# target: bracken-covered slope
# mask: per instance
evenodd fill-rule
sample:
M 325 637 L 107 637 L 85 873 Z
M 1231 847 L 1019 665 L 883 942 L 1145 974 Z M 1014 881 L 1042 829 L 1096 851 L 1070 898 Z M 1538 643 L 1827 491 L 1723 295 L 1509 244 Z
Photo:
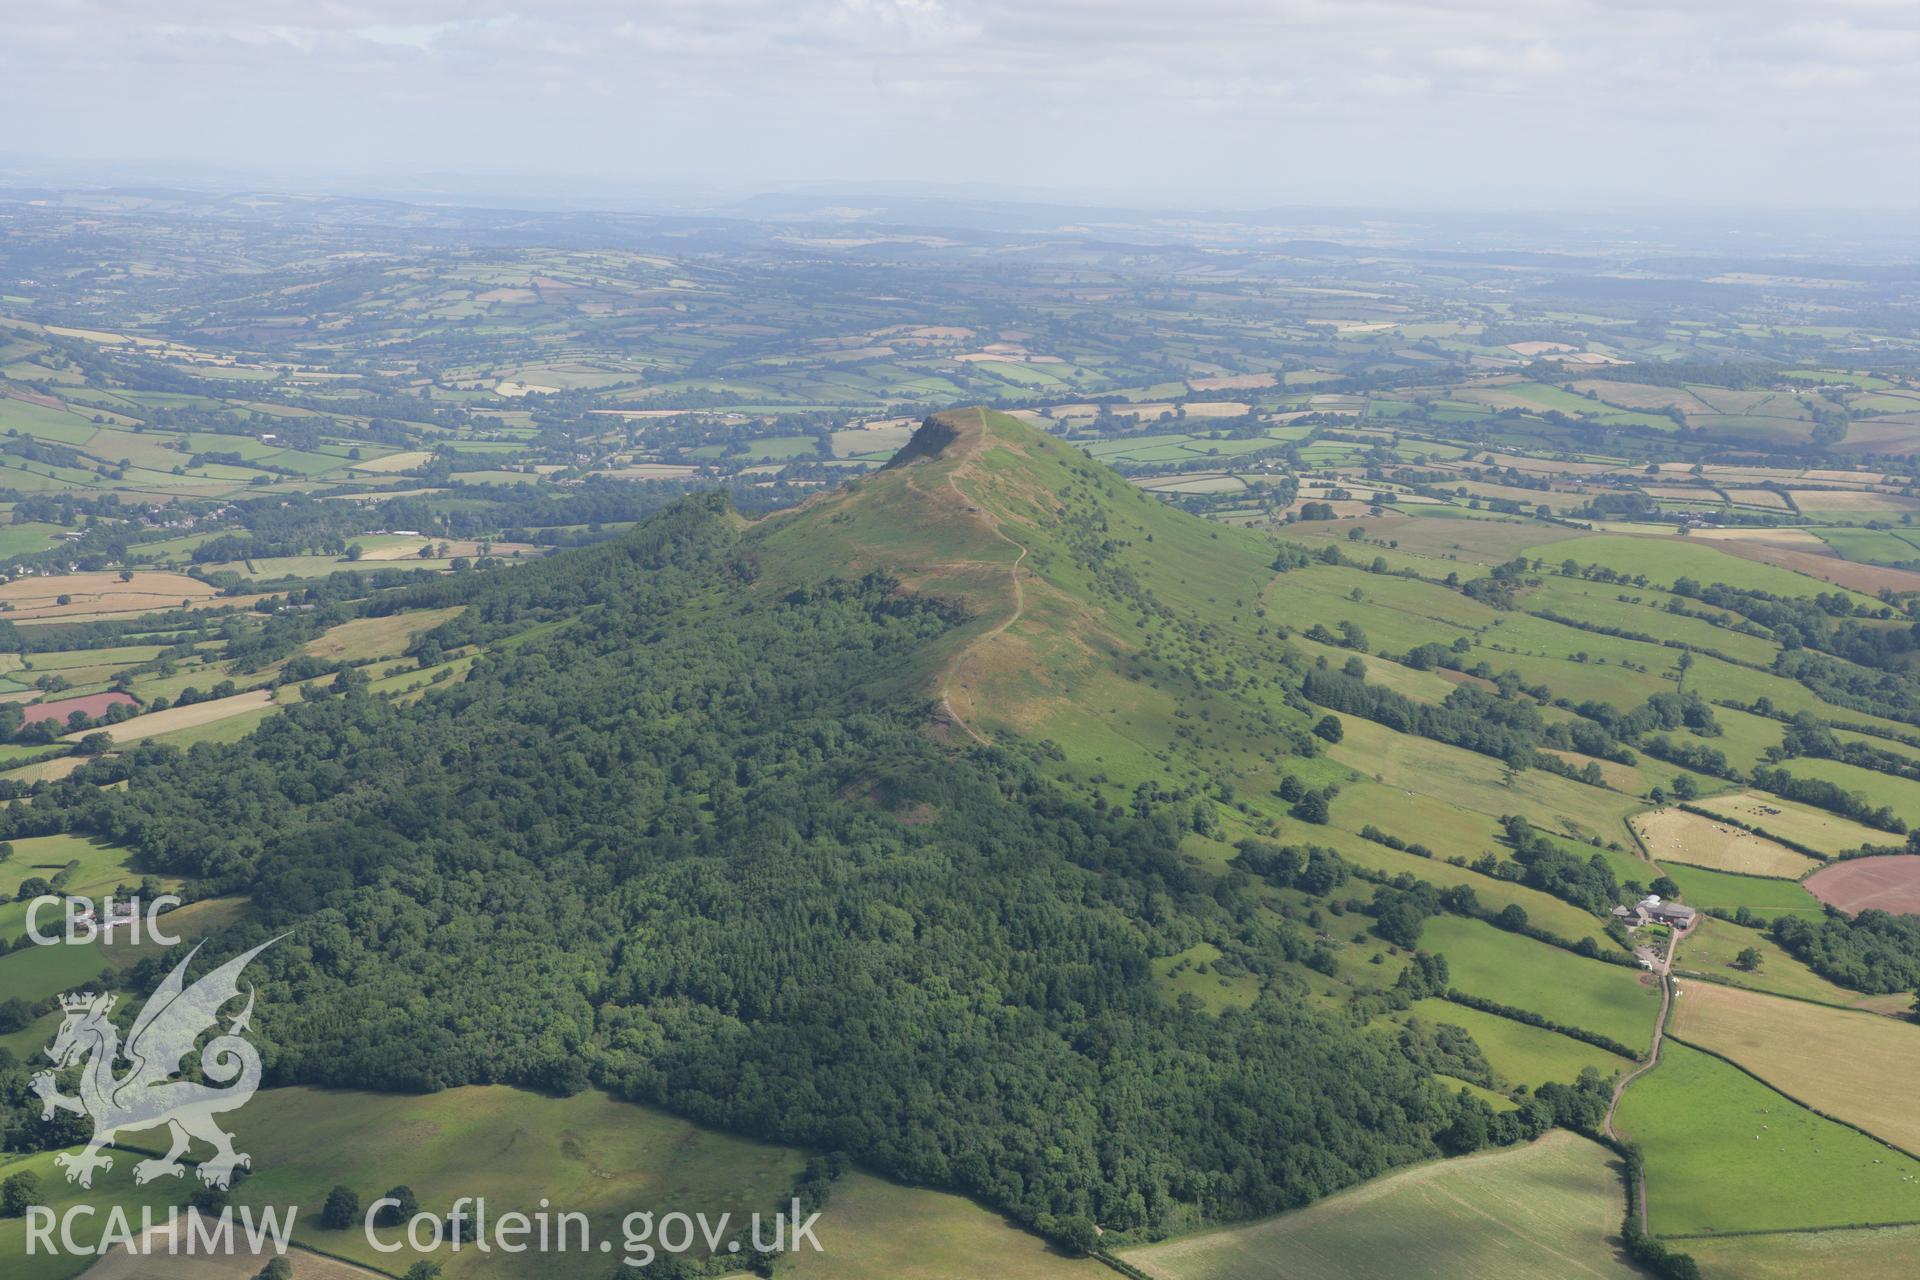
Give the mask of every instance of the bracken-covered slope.
M 971 620 L 929 653 L 921 687 L 953 730 L 986 742 L 1003 733 L 1055 741 L 1073 755 L 1100 756 L 1130 782 L 1198 779 L 1201 766 L 1254 777 L 1267 754 L 1307 727 L 1304 712 L 1287 707 L 1283 692 L 1298 680 L 1284 671 L 1261 605 L 1273 548 L 1259 535 L 1213 524 L 1166 507 L 1075 449 L 1006 415 L 971 408 L 931 417 L 893 463 L 757 530 L 763 560 L 778 580 L 802 580 L 835 570 L 885 568 L 908 590 L 959 601 Z M 1181 735 L 1181 719 L 1201 719 L 1209 727 Z

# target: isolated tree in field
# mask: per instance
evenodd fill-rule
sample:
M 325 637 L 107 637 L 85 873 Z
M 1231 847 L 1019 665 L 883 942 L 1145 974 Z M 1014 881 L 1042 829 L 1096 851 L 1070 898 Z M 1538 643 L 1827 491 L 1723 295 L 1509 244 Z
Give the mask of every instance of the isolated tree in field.
M 1682 774 L 1675 777 L 1673 781 L 1672 794 L 1677 801 L 1689 801 L 1698 797 L 1698 787 L 1691 776 Z
M 0 1217 L 11 1218 L 24 1216 L 28 1207 L 37 1202 L 39 1194 L 39 1183 L 37 1177 L 29 1172 L 22 1172 L 9 1177 L 0 1187 Z
M 1314 727 L 1313 731 L 1317 736 L 1330 743 L 1340 743 L 1344 736 L 1344 730 L 1343 723 L 1335 716 L 1330 714 L 1323 717 Z
M 283 1257 L 276 1257 L 268 1261 L 257 1275 L 256 1280 L 292 1280 L 294 1272 L 291 1262 Z
M 344 1230 L 354 1225 L 359 1215 L 359 1202 L 357 1193 L 345 1186 L 335 1186 L 329 1193 L 323 1207 L 320 1225 L 331 1230 Z
M 377 1221 L 380 1225 L 395 1226 L 403 1224 L 419 1214 L 419 1205 L 414 1192 L 407 1186 L 403 1184 L 389 1189 L 383 1199 L 398 1202 L 381 1207 Z
M 1293 806 L 1291 812 L 1292 816 L 1302 821 L 1323 825 L 1327 823 L 1330 815 L 1327 800 L 1324 794 L 1317 790 L 1311 790 L 1304 793 Z
M 1760 968 L 1764 958 L 1762 954 L 1757 948 L 1749 946 L 1740 951 L 1734 961 L 1734 966 L 1744 972 L 1754 972 Z

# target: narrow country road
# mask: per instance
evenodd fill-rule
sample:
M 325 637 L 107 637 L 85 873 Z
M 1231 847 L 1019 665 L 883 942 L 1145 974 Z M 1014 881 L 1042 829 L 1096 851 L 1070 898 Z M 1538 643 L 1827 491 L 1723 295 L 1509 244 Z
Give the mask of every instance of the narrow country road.
M 1616 1142 L 1623 1140 L 1615 1127 L 1615 1113 L 1622 1094 L 1631 1082 L 1658 1064 L 1664 1033 L 1673 996 L 1671 970 L 1680 936 L 1679 931 L 1670 931 L 1665 955 L 1655 969 L 1661 986 L 1662 1000 L 1647 1059 L 1621 1078 L 1616 1084 L 1610 1099 L 1603 1127 L 1604 1133 Z M 1634 1189 L 1642 1230 L 1649 1230 L 1644 1172 L 1638 1186 Z

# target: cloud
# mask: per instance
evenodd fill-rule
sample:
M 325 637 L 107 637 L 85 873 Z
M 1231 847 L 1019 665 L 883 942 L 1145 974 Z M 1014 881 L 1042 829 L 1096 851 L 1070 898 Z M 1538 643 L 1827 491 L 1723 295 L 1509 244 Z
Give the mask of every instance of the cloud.
M 1796 199 L 1784 177 L 1815 152 L 1828 170 L 1856 166 L 1883 197 L 1920 200 L 1920 176 L 1886 170 L 1888 148 L 1910 149 L 1920 110 L 1920 6 L 1895 0 L 1467 0 L 785 0 L 182 0 L 64 0 L 13 15 L 0 54 L 0 111 L 34 121 L 34 146 L 75 154 L 149 154 L 205 161 L 264 154 L 283 163 L 453 169 L 514 165 L 590 175 L 717 172 L 746 179 L 901 177 L 1023 181 L 1119 190 L 1147 181 L 1260 199 L 1345 198 L 1385 171 L 1395 189 L 1426 184 L 1441 197 L 1494 185 L 1551 187 L 1638 200 L 1711 190 L 1727 198 Z

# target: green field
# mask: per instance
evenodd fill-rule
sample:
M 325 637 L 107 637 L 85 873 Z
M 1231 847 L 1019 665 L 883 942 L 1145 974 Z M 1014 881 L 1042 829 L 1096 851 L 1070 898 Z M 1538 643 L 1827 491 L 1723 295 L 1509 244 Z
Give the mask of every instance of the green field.
M 1631 1069 L 1632 1063 L 1604 1049 L 1540 1028 L 1435 997 L 1415 1002 L 1410 1012 L 1429 1023 L 1460 1026 L 1471 1034 L 1497 1075 L 1511 1085 L 1523 1085 L 1535 1089 L 1547 1082 L 1573 1083 L 1585 1068 L 1592 1067 L 1605 1077 Z
M 1843 1277 L 1847 1280 L 1909 1280 L 1920 1272 L 1920 1226 L 1872 1230 L 1772 1233 L 1715 1240 L 1693 1239 L 1685 1242 L 1685 1251 L 1696 1260 L 1704 1280 L 1803 1280 L 1811 1276 Z
M 1223 954 L 1211 943 L 1200 943 L 1175 955 L 1154 959 L 1153 966 L 1157 986 L 1172 1000 L 1191 993 L 1209 1010 L 1217 1013 L 1228 1008 L 1244 1009 L 1251 1006 L 1260 993 L 1262 982 L 1255 974 L 1243 973 L 1230 977 L 1212 972 L 1211 967 Z
M 1641 1146 L 1646 1163 L 1651 1229 L 1661 1235 L 1920 1222 L 1920 1163 L 1843 1126 L 1813 1114 L 1738 1069 L 1700 1051 L 1670 1041 L 1663 1047 L 1660 1065 L 1627 1087 L 1617 1113 L 1617 1127 Z
M 536 1212 L 543 1197 L 556 1207 L 588 1214 L 595 1237 L 618 1240 L 621 1217 L 640 1208 L 748 1216 L 783 1203 L 804 1161 L 792 1150 L 736 1139 L 592 1091 L 563 1099 L 484 1085 L 421 1096 L 382 1095 L 294 1088 L 264 1091 L 233 1117 L 238 1148 L 254 1155 L 253 1175 L 237 1190 L 237 1204 L 302 1206 L 297 1241 L 396 1273 L 419 1258 L 415 1254 L 381 1255 L 370 1248 L 360 1230 L 330 1232 L 318 1226 L 317 1214 L 331 1186 L 349 1185 L 366 1205 L 401 1183 L 414 1189 L 423 1208 L 445 1213 L 459 1196 L 486 1196 L 490 1213 Z M 444 1248 L 434 1255 L 450 1276 L 551 1276 L 555 1263 L 533 1251 L 512 1259 Z
M 1621 1219 L 1623 1192 L 1615 1159 L 1601 1147 L 1564 1131 L 1555 1131 L 1529 1146 L 1418 1166 L 1352 1189 L 1290 1214 L 1235 1228 L 1121 1252 L 1122 1259 L 1158 1280 L 1377 1280 L 1416 1275 L 1425 1280 L 1566 1280 L 1570 1277 L 1629 1279 L 1640 1274 L 1618 1258 L 1614 1242 Z
M 82 988 L 99 989 L 99 976 L 110 967 L 97 943 L 32 945 L 17 949 L 0 958 L 0 991 L 10 998 L 17 996 L 35 1002 Z M 43 918 L 42 927 L 58 930 L 59 926 Z
M 55 538 L 61 530 L 61 526 L 46 523 L 27 522 L 8 524 L 0 527 L 0 558 L 44 550 L 53 545 Z
M 1676 972 L 1697 973 L 1734 986 L 1836 1005 L 1851 1005 L 1862 996 L 1824 979 L 1769 939 L 1764 933 L 1704 916 L 1679 945 L 1674 968 Z M 1750 971 L 1736 966 L 1735 960 L 1749 948 L 1761 954 L 1758 966 Z
M 1641 806 L 1637 799 L 1538 770 L 1527 770 L 1510 779 L 1502 761 L 1417 736 L 1400 733 L 1358 717 L 1344 716 L 1345 736 L 1328 754 L 1394 793 L 1390 801 L 1384 794 L 1348 812 L 1344 795 L 1334 808 L 1335 820 L 1348 819 L 1358 826 L 1370 821 L 1391 831 L 1395 814 L 1409 808 L 1407 793 L 1430 797 L 1438 810 L 1466 808 L 1496 820 L 1500 814 L 1519 812 L 1546 830 L 1581 838 L 1591 834 L 1618 837 L 1622 818 Z M 1464 847 L 1439 848 L 1440 853 L 1476 857 L 1490 846 L 1478 843 Z M 1416 826 L 1396 834 L 1425 841 Z
M 1344 858 L 1357 865 L 1396 876 L 1405 873 L 1439 887 L 1464 886 L 1471 888 L 1482 906 L 1492 911 L 1514 904 L 1527 911 L 1530 923 L 1576 942 L 1591 937 L 1603 950 L 1620 951 L 1605 931 L 1600 920 L 1580 908 L 1523 885 L 1452 864 L 1440 858 L 1423 858 L 1329 827 L 1313 834 L 1312 840 L 1336 848 Z M 1369 784 L 1357 784 L 1351 790 L 1366 796 Z
M 1920 783 L 1831 759 L 1819 758 L 1795 758 L 1783 762 L 1781 767 L 1794 777 L 1815 779 L 1830 782 L 1851 793 L 1861 796 L 1873 807 L 1889 806 L 1896 815 L 1911 825 L 1920 824 Z M 1882 838 L 1887 843 L 1898 843 L 1897 836 L 1887 835 Z
M 0 899 L 11 899 L 26 878 L 50 878 L 72 863 L 79 863 L 66 887 L 68 892 L 82 897 L 109 888 L 122 880 L 136 881 L 138 876 L 126 872 L 128 850 L 86 837 L 63 835 L 14 838 L 12 857 L 0 862 Z
M 93 1189 L 82 1189 L 66 1181 L 63 1171 L 54 1164 L 54 1152 L 26 1155 L 0 1154 L 0 1182 L 20 1173 L 29 1173 L 39 1180 L 38 1202 L 61 1214 L 74 1207 L 94 1207 L 95 1217 L 81 1219 L 75 1233 L 83 1245 L 97 1240 L 105 1225 L 106 1207 L 117 1204 L 130 1215 L 137 1232 L 142 1207 L 152 1207 L 163 1221 L 166 1206 L 184 1205 L 197 1183 L 163 1178 L 139 1188 L 133 1182 L 134 1159 L 123 1152 L 116 1159 L 114 1169 L 96 1174 Z M 25 1219 L 0 1217 L 0 1258 L 4 1258 L 6 1280 L 63 1280 L 81 1273 L 93 1262 L 89 1257 L 39 1251 L 28 1254 Z
M 1717 908 L 1732 912 L 1743 906 L 1764 920 L 1783 913 L 1820 914 L 1824 909 L 1819 901 L 1796 881 L 1718 871 L 1675 862 L 1663 862 L 1662 866 L 1667 876 L 1680 886 L 1682 899 L 1688 904 L 1700 909 Z
M 1484 922 L 1442 914 L 1426 921 L 1419 948 L 1446 956 L 1453 986 L 1469 994 L 1540 1014 L 1554 1022 L 1601 1034 L 1644 1053 L 1649 1045 L 1659 1009 L 1659 995 L 1637 969 L 1602 963 L 1502 930 Z
M 1776 566 L 1738 558 L 1704 542 L 1671 537 L 1648 538 L 1616 535 L 1600 535 L 1532 548 L 1526 553 L 1556 564 L 1570 557 L 1582 565 L 1597 564 L 1631 576 L 1644 574 L 1653 585 L 1670 588 L 1677 579 L 1685 576 L 1703 584 L 1720 582 L 1736 588 L 1765 591 L 1784 596 L 1808 597 L 1838 590 L 1825 582 Z M 1847 593 L 1858 602 L 1877 608 L 1880 602 L 1867 595 Z
M 33 876 L 49 880 L 71 863 L 79 863 L 63 891 L 67 895 L 98 899 L 121 885 L 137 885 L 142 877 L 127 867 L 128 851 L 99 841 L 69 835 L 17 838 L 14 857 L 0 864 L 0 938 L 11 942 L 24 936 L 27 903 L 14 901 L 22 881 Z M 44 931 L 53 924 L 44 908 L 40 922 Z

